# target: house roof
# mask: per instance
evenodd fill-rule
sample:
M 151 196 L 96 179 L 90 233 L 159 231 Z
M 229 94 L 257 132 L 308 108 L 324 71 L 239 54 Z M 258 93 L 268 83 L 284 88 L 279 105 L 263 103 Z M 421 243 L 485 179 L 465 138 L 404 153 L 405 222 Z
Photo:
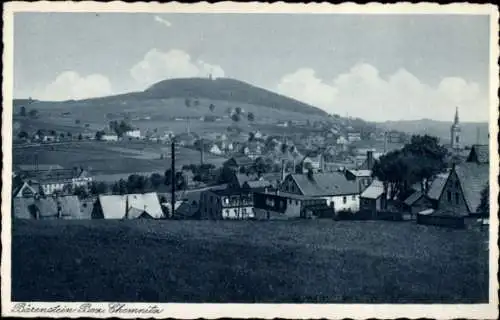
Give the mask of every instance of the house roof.
M 272 186 L 272 183 L 266 180 L 256 180 L 252 181 L 246 181 L 243 186 L 245 187 L 246 186 L 251 189 L 264 188 Z
M 484 164 L 489 163 L 489 146 L 487 145 L 473 145 L 467 159 L 467 162 L 478 162 L 476 163 Z
M 239 187 L 243 187 L 244 183 L 248 181 L 252 181 L 257 180 L 257 177 L 258 176 L 249 174 L 250 175 L 237 173 L 235 175 L 237 181 L 239 185 Z
M 240 156 L 234 156 L 227 161 L 229 161 L 233 160 L 236 164 L 238 166 L 242 166 L 251 165 L 253 164 L 253 160 L 246 156 L 242 155 Z
M 447 180 L 449 176 L 449 173 L 444 173 L 436 176 L 431 183 L 427 192 L 428 199 L 429 198 L 435 200 L 439 199 L 441 195 Z
M 103 195 L 99 196 L 99 201 L 101 205 L 102 211 L 105 219 L 124 219 L 126 216 L 126 207 L 128 203 L 128 212 L 129 218 L 139 218 L 144 211 L 153 218 L 161 218 L 163 214 L 158 198 L 156 193 L 147 193 L 145 194 L 110 195 Z
M 481 192 L 486 186 L 489 182 L 489 165 L 485 164 L 480 164 L 467 162 L 456 166 L 455 171 L 457 175 L 461 185 L 467 205 L 471 213 L 476 213 L 478 207 L 480 203 L 481 197 Z
M 56 218 L 58 215 L 58 208 L 60 206 L 62 218 L 68 219 L 77 218 L 81 218 L 81 213 L 80 202 L 76 196 L 65 196 L 63 197 L 59 197 L 55 199 L 51 197 L 41 198 L 37 200 L 33 198 L 14 198 L 13 201 L 14 217 L 22 219 L 33 219 L 36 215 L 37 210 L 41 219 L 46 218 Z
M 22 192 L 25 189 L 29 189 L 32 193 L 34 195 L 39 192 L 37 190 L 31 186 L 26 182 L 23 182 L 23 183 L 14 187 L 13 188 L 13 193 L 12 197 L 17 197 L 21 191 Z
M 356 170 L 348 169 L 347 171 L 354 175 L 354 176 L 359 177 L 371 177 L 372 171 L 370 170 Z
M 411 206 L 418 200 L 423 196 L 423 193 L 419 191 L 416 191 L 407 198 L 404 200 L 404 204 L 408 206 Z
M 377 180 L 375 180 L 362 192 L 361 196 L 362 198 L 373 199 L 377 199 L 384 194 L 384 187 L 382 182 Z
M 356 182 L 347 180 L 343 174 L 339 173 L 315 173 L 312 178 L 308 178 L 308 174 L 291 174 L 292 179 L 294 180 L 304 196 L 327 196 L 351 194 L 359 194 L 359 187 Z

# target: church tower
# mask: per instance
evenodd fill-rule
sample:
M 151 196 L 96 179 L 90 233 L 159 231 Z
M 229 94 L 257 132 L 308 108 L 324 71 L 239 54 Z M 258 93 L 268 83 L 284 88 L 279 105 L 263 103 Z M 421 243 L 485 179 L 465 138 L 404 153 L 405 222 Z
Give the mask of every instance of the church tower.
M 459 118 L 458 107 L 456 107 L 456 111 L 455 115 L 454 122 L 451 127 L 450 131 L 451 135 L 451 143 L 450 145 L 452 150 L 457 151 L 462 148 L 461 147 L 461 139 L 460 135 L 461 131 L 459 122 Z

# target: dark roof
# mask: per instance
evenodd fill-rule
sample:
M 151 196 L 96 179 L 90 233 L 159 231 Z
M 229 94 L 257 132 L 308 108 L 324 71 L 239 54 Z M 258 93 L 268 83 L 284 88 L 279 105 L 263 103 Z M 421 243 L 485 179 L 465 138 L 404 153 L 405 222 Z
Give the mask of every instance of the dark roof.
M 447 180 L 449 176 L 449 173 L 443 173 L 445 174 L 440 174 L 436 176 L 430 184 L 429 189 L 427 193 L 428 198 L 435 200 L 439 200 Z
M 13 201 L 14 217 L 22 219 L 30 219 L 35 218 L 37 210 L 41 219 L 46 218 L 58 218 L 58 207 L 60 207 L 62 218 L 71 219 L 85 218 L 82 214 L 79 199 L 75 196 L 66 196 L 64 197 L 59 197 L 56 199 L 49 197 L 43 198 L 36 200 L 32 198 L 14 198 Z
M 455 171 L 457 175 L 461 185 L 467 205 L 471 213 L 476 213 L 478 207 L 480 203 L 481 197 L 481 192 L 486 186 L 489 182 L 489 165 L 485 164 L 467 163 L 463 163 L 455 167 Z
M 412 193 L 408 198 L 407 197 L 404 201 L 404 204 L 408 206 L 411 206 L 423 196 L 423 193 L 419 191 Z
M 478 163 L 483 164 L 489 163 L 489 146 L 487 145 L 473 145 L 467 159 L 467 162 L 474 162 Z
M 243 187 L 244 183 L 250 181 L 257 180 L 257 176 L 256 175 L 248 174 L 249 175 L 245 174 L 236 173 L 235 176 L 237 181 L 239 185 L 239 187 Z
M 266 180 L 255 180 L 253 181 L 246 181 L 243 186 L 251 189 L 263 188 L 270 187 L 272 186 L 272 183 Z
M 237 166 L 244 166 L 251 165 L 255 162 L 253 160 L 248 157 L 244 155 L 240 155 L 242 156 L 234 156 L 227 161 L 234 161 Z
M 358 194 L 359 192 L 359 187 L 356 182 L 347 180 L 343 174 L 339 173 L 315 173 L 310 179 L 308 174 L 291 174 L 292 179 L 294 180 L 301 191 L 303 195 L 315 197 L 316 196 L 331 196 L 335 195 Z

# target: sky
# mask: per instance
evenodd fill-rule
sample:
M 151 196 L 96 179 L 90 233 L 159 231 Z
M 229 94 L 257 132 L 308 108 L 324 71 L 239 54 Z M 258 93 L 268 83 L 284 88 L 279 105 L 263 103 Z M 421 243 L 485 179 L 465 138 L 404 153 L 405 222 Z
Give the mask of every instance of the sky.
M 142 90 L 163 79 L 207 76 L 234 78 L 303 101 L 332 113 L 375 121 L 428 118 L 450 122 L 459 106 L 461 121 L 488 121 L 489 55 L 489 16 L 472 15 L 262 14 L 213 14 L 186 13 L 164 14 L 127 13 L 16 13 L 14 17 L 14 97 L 53 100 L 81 99 Z

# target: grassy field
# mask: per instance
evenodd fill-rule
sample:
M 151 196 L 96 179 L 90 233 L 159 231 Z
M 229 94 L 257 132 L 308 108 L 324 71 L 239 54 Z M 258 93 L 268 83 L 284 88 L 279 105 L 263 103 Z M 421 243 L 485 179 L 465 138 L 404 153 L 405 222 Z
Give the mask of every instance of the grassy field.
M 487 234 L 469 230 L 449 230 L 412 224 L 369 221 L 336 222 L 329 220 L 277 222 L 183 221 L 16 221 L 13 227 L 12 254 L 12 289 L 14 301 L 123 301 L 174 302 L 288 302 L 427 303 L 486 302 L 488 293 L 488 254 L 485 242 Z
M 66 168 L 72 168 L 75 166 L 91 167 L 93 173 L 110 173 L 155 172 L 163 173 L 166 169 L 170 167 L 170 146 L 166 144 L 161 144 L 150 142 L 133 142 L 127 141 L 115 143 L 109 142 L 87 141 L 89 142 L 74 142 L 70 144 L 52 145 L 45 145 L 22 148 L 15 148 L 13 151 L 13 165 L 34 164 L 34 154 L 38 153 L 38 162 L 41 164 L 59 164 Z M 200 153 L 194 150 L 180 147 L 177 155 L 176 162 L 179 168 L 186 164 L 199 163 L 200 159 Z M 227 159 L 206 153 L 205 158 L 205 162 L 219 166 Z M 162 152 L 165 155 L 165 159 L 160 159 Z

